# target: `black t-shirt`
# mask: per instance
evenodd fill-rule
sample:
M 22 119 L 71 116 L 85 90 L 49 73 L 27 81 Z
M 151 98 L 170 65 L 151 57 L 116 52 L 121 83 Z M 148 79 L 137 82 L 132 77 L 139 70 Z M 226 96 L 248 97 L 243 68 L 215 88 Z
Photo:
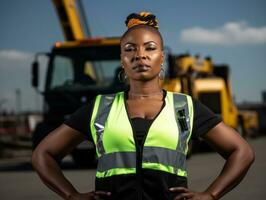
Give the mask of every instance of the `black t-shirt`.
M 213 113 L 210 109 L 201 103 L 197 100 L 193 99 L 194 116 L 193 120 L 192 139 L 196 139 L 203 136 L 211 129 L 221 122 L 221 118 L 217 115 Z M 94 101 L 92 101 L 85 105 L 79 109 L 74 113 L 63 123 L 74 129 L 86 135 L 87 139 L 90 141 L 92 141 L 90 126 L 90 121 L 94 103 Z M 145 134 L 149 128 L 153 120 L 140 119 L 138 118 L 133 118 L 132 123 L 133 129 L 136 134 L 136 138 L 142 138 Z
M 143 144 L 147 135 L 149 128 L 154 120 L 155 119 L 146 119 L 137 117 L 130 119 L 136 145 L 136 170 L 139 173 L 133 174 L 125 174 L 117 176 L 113 176 L 104 178 L 96 178 L 95 184 L 96 190 L 110 191 L 112 195 L 111 199 L 139 199 L 139 195 L 144 199 L 174 199 L 175 193 L 170 193 L 168 189 L 171 187 L 187 187 L 187 179 L 184 177 L 158 170 L 145 169 L 141 167 L 141 160 Z M 194 112 L 192 138 L 197 138 L 202 136 L 221 121 L 220 117 L 217 116 L 206 107 L 196 100 L 193 100 Z M 65 121 L 65 124 L 83 133 L 87 136 L 88 140 L 92 141 L 90 126 L 90 121 L 94 103 L 93 101 L 87 105 L 82 107 L 75 112 L 69 119 Z M 165 101 L 161 108 L 162 110 L 165 105 Z M 166 92 L 164 92 L 164 99 L 166 95 Z

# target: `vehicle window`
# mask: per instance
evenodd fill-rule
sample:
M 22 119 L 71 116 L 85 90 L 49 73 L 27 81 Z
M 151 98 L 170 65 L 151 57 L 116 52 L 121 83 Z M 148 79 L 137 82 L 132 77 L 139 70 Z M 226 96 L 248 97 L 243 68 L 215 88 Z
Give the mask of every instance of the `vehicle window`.
M 120 46 L 99 46 L 88 48 L 58 49 L 58 52 L 54 52 L 54 56 L 50 64 L 49 77 L 49 81 L 47 87 L 50 89 L 61 89 L 74 90 L 78 89 L 95 88 L 95 89 L 102 88 L 106 88 L 116 86 L 121 84 L 117 79 L 119 70 L 121 69 L 121 64 L 119 55 L 120 51 Z
M 70 58 L 62 56 L 56 56 L 54 59 L 53 71 L 52 75 L 51 88 L 55 88 L 56 87 L 73 83 L 74 79 L 74 74 L 72 61 Z
M 93 66 L 96 72 L 96 75 L 98 79 L 100 85 L 109 85 L 115 80 L 113 79 L 117 77 L 117 71 L 121 66 L 121 65 L 119 60 L 106 60 L 102 61 L 95 61 L 93 62 Z

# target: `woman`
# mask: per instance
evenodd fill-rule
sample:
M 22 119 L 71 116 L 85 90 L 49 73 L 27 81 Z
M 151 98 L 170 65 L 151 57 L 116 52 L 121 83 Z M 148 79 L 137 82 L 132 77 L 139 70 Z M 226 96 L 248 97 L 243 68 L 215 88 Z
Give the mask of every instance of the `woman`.
M 149 13 L 130 14 L 126 21 L 128 29 L 121 38 L 121 62 L 125 77 L 128 81 L 130 86 L 129 90 L 115 94 L 97 96 L 95 100 L 88 105 L 80 109 L 66 122 L 47 136 L 34 151 L 32 160 L 34 167 L 45 184 L 65 199 L 85 200 L 96 199 L 115 199 L 120 200 L 141 199 L 145 200 L 154 199 L 170 199 L 181 200 L 185 199 L 198 200 L 216 200 L 220 198 L 238 184 L 244 176 L 254 159 L 254 155 L 249 145 L 241 138 L 237 132 L 227 126 L 207 108 L 187 95 L 170 93 L 160 87 L 159 81 L 164 60 L 163 41 L 159 32 L 155 16 Z M 188 142 L 191 138 L 197 138 L 202 137 L 227 160 L 220 174 L 205 191 L 199 192 L 190 190 L 187 186 L 187 173 L 185 164 Z M 77 145 L 85 139 L 93 140 L 96 145 L 98 164 L 95 183 L 96 191 L 80 194 L 63 175 L 57 163 L 61 159 L 66 155 Z

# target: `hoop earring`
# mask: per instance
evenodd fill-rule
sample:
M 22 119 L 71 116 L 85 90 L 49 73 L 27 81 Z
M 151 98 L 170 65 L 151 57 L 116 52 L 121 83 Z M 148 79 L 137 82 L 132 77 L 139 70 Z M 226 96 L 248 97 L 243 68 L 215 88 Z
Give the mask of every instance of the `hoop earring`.
M 159 75 L 158 74 L 160 80 L 163 80 L 165 75 L 165 71 L 163 67 L 161 67 L 161 69 Z M 162 65 L 161 65 L 162 66 Z
M 120 83 L 124 83 L 126 81 L 127 77 L 127 75 L 126 75 L 124 70 L 122 67 L 117 76 Z

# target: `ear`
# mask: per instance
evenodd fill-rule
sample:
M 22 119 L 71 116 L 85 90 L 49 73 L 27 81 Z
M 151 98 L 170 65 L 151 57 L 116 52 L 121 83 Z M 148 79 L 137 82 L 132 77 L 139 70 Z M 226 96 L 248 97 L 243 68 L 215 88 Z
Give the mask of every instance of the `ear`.
M 122 58 L 122 53 L 120 53 L 120 55 L 121 67 L 124 68 L 123 65 L 124 67 L 123 63 Z
M 162 63 L 164 63 L 165 59 L 165 53 L 166 52 L 162 51 L 161 62 Z

